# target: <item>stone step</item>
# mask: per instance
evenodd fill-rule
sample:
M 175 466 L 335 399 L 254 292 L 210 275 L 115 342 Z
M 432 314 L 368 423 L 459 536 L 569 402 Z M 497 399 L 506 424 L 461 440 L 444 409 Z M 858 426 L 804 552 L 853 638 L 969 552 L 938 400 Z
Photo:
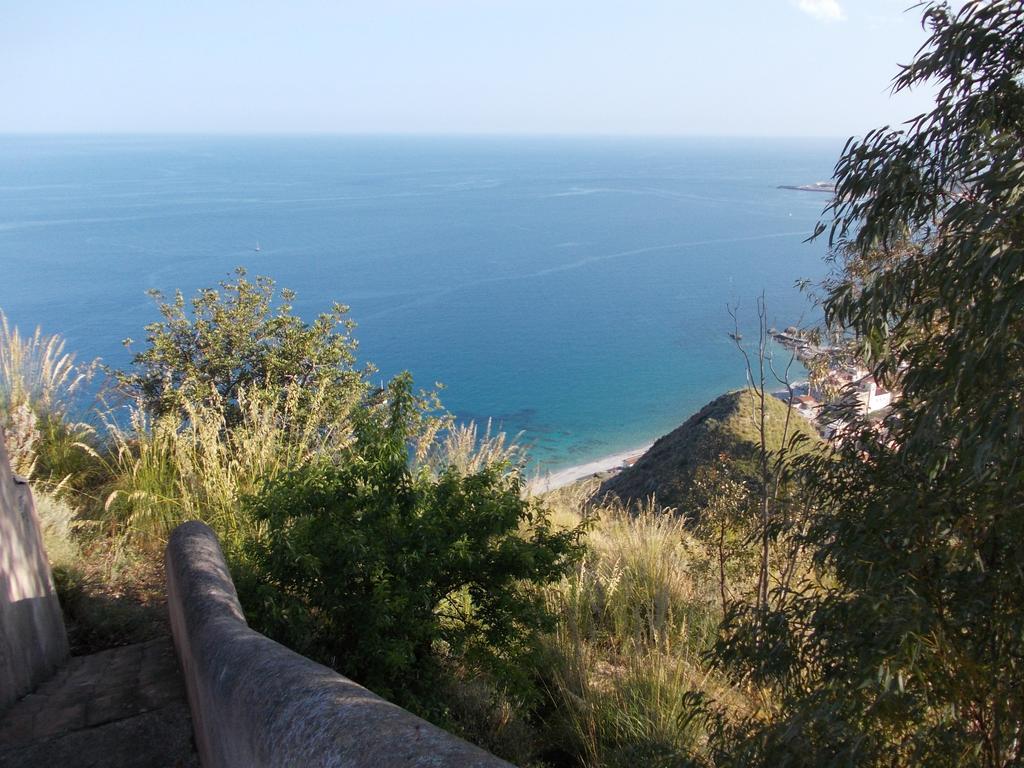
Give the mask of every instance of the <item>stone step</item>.
M 72 657 L 67 665 L 0 716 L 0 768 L 31 766 L 79 768 L 101 768 L 105 766 L 146 766 L 180 768 L 198 766 L 192 742 L 192 730 L 184 687 L 170 638 L 163 638 L 80 657 Z

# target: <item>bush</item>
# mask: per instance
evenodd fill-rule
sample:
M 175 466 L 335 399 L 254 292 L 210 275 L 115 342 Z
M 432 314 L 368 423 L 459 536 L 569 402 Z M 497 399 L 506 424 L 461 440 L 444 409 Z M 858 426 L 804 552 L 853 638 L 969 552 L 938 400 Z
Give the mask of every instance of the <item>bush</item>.
M 96 494 L 103 502 L 103 516 L 120 540 L 146 549 L 161 546 L 172 529 L 185 520 L 198 519 L 211 525 L 231 555 L 251 534 L 251 521 L 240 506 L 240 497 L 257 493 L 264 483 L 282 472 L 298 468 L 314 458 L 335 456 L 350 440 L 349 415 L 370 397 L 365 372 L 353 369 L 355 344 L 345 306 L 337 305 L 308 324 L 291 312 L 292 291 L 276 291 L 274 281 L 264 276 L 247 279 L 245 269 L 238 268 L 233 279 L 200 291 L 188 304 L 180 292 L 170 301 L 151 291 L 164 320 L 146 326 L 148 346 L 133 357 L 134 370 L 115 374 L 120 388 L 131 402 L 127 410 L 104 413 L 107 444 L 99 456 L 105 478 Z
M 319 461 L 281 477 L 248 502 L 247 512 L 266 525 L 264 534 L 251 541 L 237 581 L 253 625 L 300 652 L 320 660 L 383 695 L 425 713 L 437 713 L 440 660 L 446 655 L 492 676 L 500 686 L 528 695 L 529 659 L 537 650 L 539 633 L 553 625 L 537 587 L 560 579 L 576 553 L 578 531 L 553 531 L 542 508 L 522 497 L 522 479 L 505 464 L 490 464 L 468 474 L 455 467 L 410 470 L 410 445 L 421 428 L 423 402 L 413 396 L 408 376 L 392 381 L 382 401 L 361 411 L 355 425 L 355 440 L 350 452 L 338 461 Z
M 347 318 L 347 307 L 337 304 L 308 324 L 291 312 L 292 291 L 282 289 L 277 306 L 274 280 L 261 276 L 247 281 L 245 269 L 237 268 L 234 281 L 221 281 L 219 289 L 210 288 L 200 291 L 191 302 L 191 314 L 180 291 L 168 302 L 159 291 L 150 292 L 164 320 L 146 326 L 147 348 L 134 356 L 135 372 L 118 374 L 119 383 L 153 415 L 162 415 L 214 397 L 228 404 L 228 420 L 231 425 L 240 419 L 239 391 L 263 387 L 282 390 L 291 387 L 318 395 L 321 399 L 341 403 L 358 399 L 364 388 L 363 373 L 353 369 L 355 344 L 350 334 L 353 324 Z

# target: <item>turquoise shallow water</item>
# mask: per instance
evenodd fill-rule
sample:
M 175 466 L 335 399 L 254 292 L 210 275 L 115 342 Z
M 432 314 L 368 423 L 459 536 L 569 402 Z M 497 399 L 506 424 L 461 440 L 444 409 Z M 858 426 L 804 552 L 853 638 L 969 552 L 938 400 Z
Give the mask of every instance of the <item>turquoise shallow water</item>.
M 128 361 L 120 339 L 143 337 L 142 326 L 157 316 L 145 289 L 192 291 L 215 282 L 240 264 L 298 291 L 297 311 L 309 316 L 338 300 L 351 306 L 364 359 L 374 361 L 385 375 L 408 368 L 421 386 L 443 381 L 445 405 L 463 419 L 494 420 L 512 433 L 523 431 L 538 463 L 552 470 L 637 446 L 669 430 L 717 393 L 743 384 L 743 362 L 729 341 L 727 303 L 739 301 L 745 324 L 753 324 L 755 297 L 764 290 L 773 324 L 783 327 L 812 312 L 793 282 L 823 275 L 824 244 L 803 244 L 827 200 L 823 195 L 776 188 L 828 178 L 842 141 L 657 139 L 293 137 L 0 137 L 0 306 L 23 330 L 37 325 L 66 334 L 71 348 L 120 366 Z

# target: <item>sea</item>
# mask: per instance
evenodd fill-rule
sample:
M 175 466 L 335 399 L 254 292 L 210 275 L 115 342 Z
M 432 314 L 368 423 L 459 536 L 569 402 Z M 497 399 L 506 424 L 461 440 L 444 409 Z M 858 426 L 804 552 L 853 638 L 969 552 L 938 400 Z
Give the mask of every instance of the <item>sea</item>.
M 756 342 L 758 297 L 763 295 L 770 325 L 781 327 L 815 321 L 816 309 L 796 281 L 818 281 L 827 273 L 825 242 L 806 242 L 829 201 L 826 194 L 779 188 L 829 179 L 844 140 L 643 138 L 336 136 L 0 136 L 0 308 L 20 329 L 62 334 L 81 360 L 97 357 L 118 368 L 131 363 L 123 338 L 145 339 L 144 325 L 159 318 L 146 289 L 192 293 L 226 278 L 238 265 L 296 291 L 295 311 L 308 319 L 338 301 L 350 306 L 363 361 L 375 363 L 381 380 L 407 369 L 424 389 L 442 383 L 442 403 L 460 420 L 491 424 L 529 446 L 534 470 L 554 471 L 643 445 L 678 425 L 708 400 L 745 382 L 744 360 L 731 339 L 735 306 L 744 343 Z

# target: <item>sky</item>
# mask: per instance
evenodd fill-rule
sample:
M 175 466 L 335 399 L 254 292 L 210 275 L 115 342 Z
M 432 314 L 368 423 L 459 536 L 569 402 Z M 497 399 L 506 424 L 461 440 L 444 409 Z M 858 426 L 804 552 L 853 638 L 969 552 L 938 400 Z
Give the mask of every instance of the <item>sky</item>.
M 849 136 L 911 117 L 929 108 L 928 92 L 893 98 L 888 87 L 900 64 L 909 61 L 926 36 L 911 0 L 366 0 L 205 0 L 47 0 L 0 0 L 0 133 L 341 133 L 767 136 Z

